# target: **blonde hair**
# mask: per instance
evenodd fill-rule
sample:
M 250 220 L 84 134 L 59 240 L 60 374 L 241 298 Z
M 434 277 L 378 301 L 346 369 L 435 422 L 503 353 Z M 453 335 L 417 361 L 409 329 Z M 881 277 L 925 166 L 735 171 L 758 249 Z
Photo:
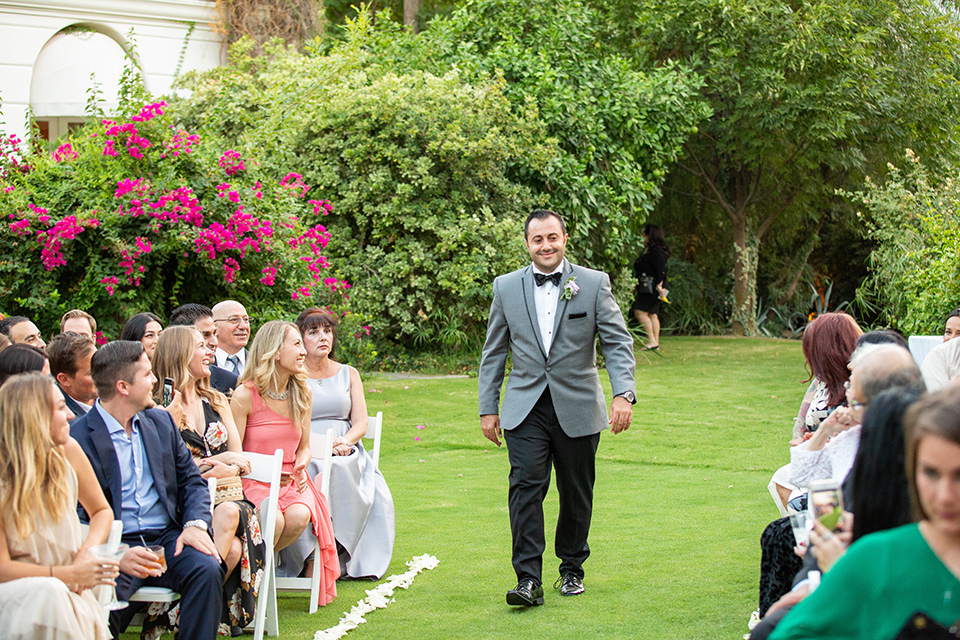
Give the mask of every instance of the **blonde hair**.
M 275 320 L 266 323 L 257 331 L 250 349 L 245 368 L 238 381 L 238 385 L 251 381 L 261 396 L 274 387 L 278 376 L 276 355 L 283 345 L 288 331 L 293 331 L 300 335 L 299 330 L 294 323 Z M 289 400 L 290 414 L 297 429 L 304 420 L 309 418 L 312 407 L 312 394 L 306 382 L 307 376 L 304 370 L 290 376 L 286 390 L 290 392 Z
M 163 380 L 168 377 L 173 380 L 175 389 L 183 394 L 190 380 L 189 363 L 195 352 L 197 339 L 202 339 L 200 332 L 192 326 L 171 326 L 161 332 L 152 364 L 152 368 L 157 380 L 153 393 L 154 399 L 158 404 L 161 400 Z M 194 380 L 194 389 L 199 397 L 207 400 L 216 411 L 222 415 L 224 411 L 229 411 L 229 403 L 224 395 L 210 386 L 209 377 L 204 377 Z
M 59 521 L 69 508 L 68 465 L 64 448 L 54 443 L 50 431 L 55 390 L 53 379 L 36 371 L 10 377 L 0 388 L 0 513 L 10 514 L 18 536 L 25 539 L 33 533 L 34 525 L 39 521 L 46 523 Z

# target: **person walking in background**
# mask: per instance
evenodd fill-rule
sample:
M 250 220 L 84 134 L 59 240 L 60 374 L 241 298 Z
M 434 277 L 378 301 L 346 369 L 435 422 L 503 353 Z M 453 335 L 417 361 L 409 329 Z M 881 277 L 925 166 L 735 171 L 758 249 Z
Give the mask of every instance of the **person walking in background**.
M 667 296 L 667 264 L 670 253 L 662 230 L 658 225 L 647 224 L 641 229 L 644 240 L 644 250 L 634 263 L 634 273 L 638 281 L 635 299 L 632 306 L 633 314 L 645 331 L 647 340 L 644 350 L 659 349 L 660 324 L 659 315 L 662 300 Z
M 550 484 L 551 464 L 556 471 L 559 509 L 555 549 L 560 561 L 560 577 L 554 585 L 565 597 L 583 593 L 584 562 L 589 555 L 588 535 L 592 511 L 596 452 L 601 431 L 609 424 L 614 434 L 629 429 L 635 398 L 633 341 L 611 291 L 607 274 L 568 263 L 563 257 L 568 238 L 562 218 L 551 210 L 534 210 L 525 222 L 525 241 L 533 264 L 496 278 L 479 374 L 479 411 L 483 435 L 500 447 L 501 434 L 507 443 L 510 463 L 509 508 L 512 537 L 512 560 L 519 584 L 505 596 L 509 606 L 543 605 L 542 556 L 545 548 L 543 502 Z M 596 338 L 599 334 L 614 397 L 607 414 L 596 364 Z M 513 365 L 506 388 L 501 420 L 499 398 L 509 351 Z

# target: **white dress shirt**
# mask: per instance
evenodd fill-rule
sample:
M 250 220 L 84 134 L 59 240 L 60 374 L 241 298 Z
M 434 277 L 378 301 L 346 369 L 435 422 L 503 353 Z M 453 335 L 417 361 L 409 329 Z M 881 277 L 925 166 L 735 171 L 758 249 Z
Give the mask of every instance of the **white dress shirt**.
M 233 373 L 233 367 L 227 360 L 228 356 L 235 355 L 239 360 L 239 373 L 242 373 L 245 367 L 246 349 L 242 349 L 235 354 L 229 354 L 219 347 L 216 348 L 215 355 L 215 364 L 219 367 Z
M 558 302 L 561 289 L 561 285 L 555 285 L 551 282 L 546 282 L 538 287 L 534 281 L 534 299 L 540 332 L 546 355 L 549 356 L 552 340 Z M 565 262 L 565 258 L 555 270 L 545 275 L 562 272 Z M 533 269 L 534 273 L 543 273 L 534 264 Z

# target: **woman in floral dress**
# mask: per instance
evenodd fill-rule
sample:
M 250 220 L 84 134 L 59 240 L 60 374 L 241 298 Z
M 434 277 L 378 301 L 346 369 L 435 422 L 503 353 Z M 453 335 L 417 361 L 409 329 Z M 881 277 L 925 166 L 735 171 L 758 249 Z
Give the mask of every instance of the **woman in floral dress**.
M 161 334 L 153 364 L 154 372 L 158 379 L 157 401 L 161 401 L 163 378 L 172 378 L 175 391 L 173 401 L 166 407 L 179 426 L 181 435 L 205 478 L 230 478 L 250 472 L 249 461 L 242 454 L 241 443 L 226 397 L 209 386 L 209 363 L 214 355 L 208 350 L 200 333 L 192 327 L 171 326 Z M 221 502 L 215 506 L 213 514 L 213 538 L 225 566 L 224 607 L 220 629 L 221 635 L 237 635 L 254 619 L 258 588 L 263 574 L 265 549 L 256 507 L 245 499 Z

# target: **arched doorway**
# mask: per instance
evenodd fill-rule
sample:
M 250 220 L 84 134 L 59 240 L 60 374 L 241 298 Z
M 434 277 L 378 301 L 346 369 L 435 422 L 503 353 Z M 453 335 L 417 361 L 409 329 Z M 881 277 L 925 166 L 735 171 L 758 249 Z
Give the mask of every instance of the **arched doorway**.
M 108 113 L 116 110 L 118 102 L 117 89 L 126 58 L 126 53 L 119 35 L 99 25 L 76 24 L 62 30 L 49 39 L 38 55 L 33 67 L 30 89 L 30 105 L 33 111 L 35 123 L 43 139 L 51 142 L 86 122 L 86 106 L 96 82 L 102 109 Z

